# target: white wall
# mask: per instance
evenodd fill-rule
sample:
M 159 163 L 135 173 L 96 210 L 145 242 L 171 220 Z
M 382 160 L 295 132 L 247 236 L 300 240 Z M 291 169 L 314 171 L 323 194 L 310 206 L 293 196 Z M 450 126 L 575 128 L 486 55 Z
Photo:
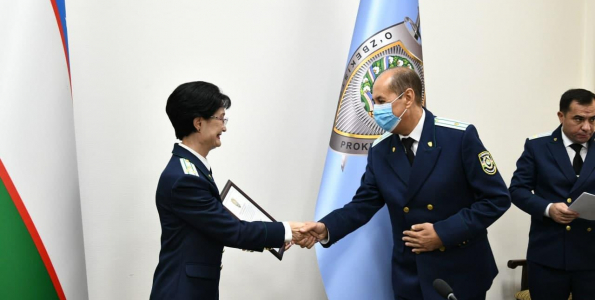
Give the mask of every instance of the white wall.
M 595 18 L 592 17 L 595 13 L 595 0 L 584 0 L 583 21 L 583 50 L 582 54 L 583 62 L 582 64 L 583 68 L 583 87 L 592 91 L 595 89 L 595 45 Z
M 219 85 L 233 100 L 227 134 L 223 135 L 223 146 L 208 155 L 219 187 L 231 178 L 279 220 L 306 220 L 312 218 L 358 4 L 357 0 L 312 1 L 119 1 L 67 2 L 72 66 L 76 129 L 90 299 L 148 299 L 153 272 L 158 259 L 160 227 L 153 199 L 157 180 L 167 161 L 175 138 L 164 110 L 167 96 L 180 83 L 193 80 L 207 80 Z M 559 96 L 569 87 L 593 87 L 593 28 L 585 10 L 594 11 L 592 2 L 544 0 L 518 1 L 442 1 L 420 0 L 428 107 L 437 115 L 476 123 L 483 141 L 493 155 L 505 180 L 509 182 L 526 136 L 554 129 Z M 313 252 L 294 247 L 280 263 L 271 254 L 247 253 L 231 248 L 225 252 L 221 286 L 221 299 L 325 299 L 325 295 Z M 489 230 L 500 273 L 488 295 L 490 299 L 510 298 L 520 282 L 520 270 L 507 270 L 506 260 L 525 257 L 529 217 L 514 207 Z

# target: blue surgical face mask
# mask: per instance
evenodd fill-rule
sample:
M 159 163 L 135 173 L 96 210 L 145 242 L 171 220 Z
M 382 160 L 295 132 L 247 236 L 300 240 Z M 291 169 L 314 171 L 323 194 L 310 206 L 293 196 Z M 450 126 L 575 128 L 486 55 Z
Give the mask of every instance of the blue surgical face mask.
M 400 122 L 402 117 L 407 110 L 406 108 L 402 114 L 398 117 L 393 114 L 392 103 L 402 97 L 403 93 L 393 100 L 393 101 L 381 104 L 374 104 L 374 110 L 373 112 L 376 123 L 383 129 L 386 131 L 391 132 L 395 129 Z

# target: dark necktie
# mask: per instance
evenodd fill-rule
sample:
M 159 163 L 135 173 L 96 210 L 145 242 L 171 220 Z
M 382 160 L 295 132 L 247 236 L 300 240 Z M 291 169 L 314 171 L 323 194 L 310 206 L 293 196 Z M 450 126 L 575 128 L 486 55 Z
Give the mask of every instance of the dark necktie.
M 575 151 L 575 155 L 573 161 L 573 167 L 575 171 L 576 175 L 579 175 L 583 165 L 583 162 L 580 152 L 583 146 L 580 144 L 573 144 L 569 146 Z
M 415 157 L 415 155 L 412 147 L 415 140 L 409 137 L 410 138 L 404 138 L 401 140 L 405 148 L 407 157 L 410 163 L 410 165 L 412 165 Z

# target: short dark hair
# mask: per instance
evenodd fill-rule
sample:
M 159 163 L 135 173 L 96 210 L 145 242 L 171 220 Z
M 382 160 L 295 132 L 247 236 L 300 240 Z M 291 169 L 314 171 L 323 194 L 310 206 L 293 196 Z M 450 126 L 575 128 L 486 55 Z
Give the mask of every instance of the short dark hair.
M 176 137 L 180 140 L 196 131 L 196 129 L 193 124 L 193 120 L 198 117 L 209 118 L 220 108 L 230 109 L 231 101 L 229 97 L 221 93 L 219 89 L 216 85 L 206 82 L 198 81 L 181 84 L 177 87 L 168 98 L 166 106 L 166 112 L 174 128 Z
M 422 83 L 420 78 L 417 73 L 413 70 L 407 67 L 396 67 L 392 75 L 390 85 L 390 89 L 397 94 L 401 94 L 403 92 L 408 88 L 412 88 L 415 94 L 415 99 L 418 104 L 422 105 Z
M 564 114 L 569 111 L 569 108 L 572 102 L 572 101 L 576 101 L 581 105 L 588 105 L 592 103 L 595 98 L 595 94 L 587 90 L 583 89 L 570 89 L 564 93 L 561 97 L 560 102 L 560 111 Z

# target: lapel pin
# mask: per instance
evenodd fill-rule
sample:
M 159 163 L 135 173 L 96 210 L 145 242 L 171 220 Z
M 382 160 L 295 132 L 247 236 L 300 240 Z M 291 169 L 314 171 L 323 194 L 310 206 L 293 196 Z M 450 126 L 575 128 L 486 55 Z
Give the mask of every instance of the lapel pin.
M 432 147 L 433 145 L 432 141 L 430 141 L 427 143 L 429 147 Z
M 392 147 L 392 152 L 395 152 L 396 148 L 394 147 Z

